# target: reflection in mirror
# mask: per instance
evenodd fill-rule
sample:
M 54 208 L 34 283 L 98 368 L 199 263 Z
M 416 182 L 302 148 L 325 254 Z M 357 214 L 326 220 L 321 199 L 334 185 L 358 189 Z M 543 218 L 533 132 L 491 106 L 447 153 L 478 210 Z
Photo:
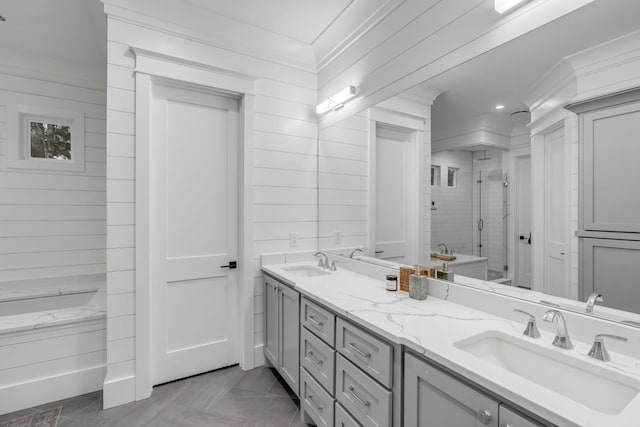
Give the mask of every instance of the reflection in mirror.
M 566 104 L 640 86 L 638 78 L 624 78 L 640 68 L 633 46 L 638 46 L 640 23 L 628 17 L 632 8 L 640 13 L 639 4 L 596 2 L 480 56 L 329 128 L 321 129 L 319 139 L 319 209 L 320 249 L 363 248 L 369 258 L 441 267 L 444 261 L 456 275 L 456 282 L 483 287 L 518 297 L 564 305 L 569 309 L 584 312 L 586 298 L 598 288 L 583 281 L 587 267 L 580 262 L 582 241 L 578 234 L 578 126 L 578 116 L 563 108 Z M 597 304 L 594 315 L 603 315 L 604 307 L 621 308 L 605 295 L 605 302 Z M 621 320 L 626 312 L 609 310 L 610 319 Z M 402 140 L 413 147 L 403 151 Z

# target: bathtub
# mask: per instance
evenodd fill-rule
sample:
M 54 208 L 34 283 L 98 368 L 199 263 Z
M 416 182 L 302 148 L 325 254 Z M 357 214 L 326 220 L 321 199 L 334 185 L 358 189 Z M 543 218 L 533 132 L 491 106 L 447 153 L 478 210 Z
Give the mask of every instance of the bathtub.
M 44 279 L 0 283 L 0 414 L 7 413 L 90 392 L 100 390 L 104 379 L 106 360 L 106 331 L 105 274 L 64 278 Z

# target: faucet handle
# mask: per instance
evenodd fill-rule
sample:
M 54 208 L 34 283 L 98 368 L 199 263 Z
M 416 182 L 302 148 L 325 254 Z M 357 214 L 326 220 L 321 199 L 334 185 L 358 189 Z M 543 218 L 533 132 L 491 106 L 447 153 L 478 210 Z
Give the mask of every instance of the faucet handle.
M 334 272 L 337 271 L 336 263 L 340 262 L 336 260 L 335 260 L 331 262 L 330 271 Z
M 614 339 L 620 341 L 626 342 L 629 340 L 625 337 L 611 334 L 597 334 L 594 338 L 594 342 L 588 354 L 591 357 L 603 361 L 607 362 L 611 360 L 608 352 L 605 346 L 603 338 L 607 338 Z
M 525 335 L 534 338 L 540 338 L 541 335 L 537 327 L 536 322 L 536 318 L 532 314 L 522 310 L 518 309 L 514 309 L 513 311 L 527 315 L 529 317 L 527 325 L 523 333 Z

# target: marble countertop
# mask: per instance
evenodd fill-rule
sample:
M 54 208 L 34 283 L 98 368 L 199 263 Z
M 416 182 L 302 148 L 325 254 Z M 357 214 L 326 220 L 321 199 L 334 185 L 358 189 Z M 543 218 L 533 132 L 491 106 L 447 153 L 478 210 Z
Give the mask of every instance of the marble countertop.
M 342 268 L 333 274 L 313 277 L 299 277 L 282 268 L 297 265 L 316 265 L 309 262 L 267 265 L 262 267 L 265 272 L 291 285 L 303 295 L 330 308 L 344 317 L 384 337 L 393 343 L 400 344 L 441 364 L 485 388 L 559 426 L 608 427 L 637 425 L 640 414 L 640 394 L 618 415 L 608 415 L 576 402 L 553 390 L 548 389 L 466 352 L 456 347 L 455 343 L 488 331 L 495 331 L 545 347 L 550 350 L 569 354 L 585 363 L 594 364 L 617 375 L 622 372 L 640 387 L 640 360 L 612 352 L 612 361 L 605 364 L 594 360 L 587 356 L 591 343 L 575 341 L 576 349 L 568 351 L 556 348 L 551 345 L 554 335 L 542 330 L 542 339 L 535 340 L 522 335 L 525 322 L 514 321 L 447 300 L 449 285 L 438 280 L 438 286 L 447 288 L 441 299 L 431 295 L 424 301 L 411 300 L 405 292 L 386 292 L 382 279 L 374 278 L 376 274 L 365 275 Z

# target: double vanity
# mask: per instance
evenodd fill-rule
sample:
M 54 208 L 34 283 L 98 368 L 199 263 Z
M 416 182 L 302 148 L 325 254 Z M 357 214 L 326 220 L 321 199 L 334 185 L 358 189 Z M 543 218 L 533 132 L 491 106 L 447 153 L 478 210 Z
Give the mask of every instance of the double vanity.
M 444 427 L 485 426 L 504 427 L 560 426 L 606 427 L 638 425 L 640 417 L 640 360 L 634 356 L 640 346 L 640 334 L 637 328 L 561 310 L 542 304 L 502 295 L 482 289 L 430 278 L 428 299 L 421 301 L 410 299 L 407 293 L 385 291 L 385 276 L 398 271 L 330 255 L 330 261 L 337 261 L 337 269 L 320 268 L 310 255 L 263 256 L 265 296 L 265 357 L 299 397 L 303 421 L 320 426 L 423 426 Z M 608 338 L 615 335 L 627 338 L 627 342 Z

